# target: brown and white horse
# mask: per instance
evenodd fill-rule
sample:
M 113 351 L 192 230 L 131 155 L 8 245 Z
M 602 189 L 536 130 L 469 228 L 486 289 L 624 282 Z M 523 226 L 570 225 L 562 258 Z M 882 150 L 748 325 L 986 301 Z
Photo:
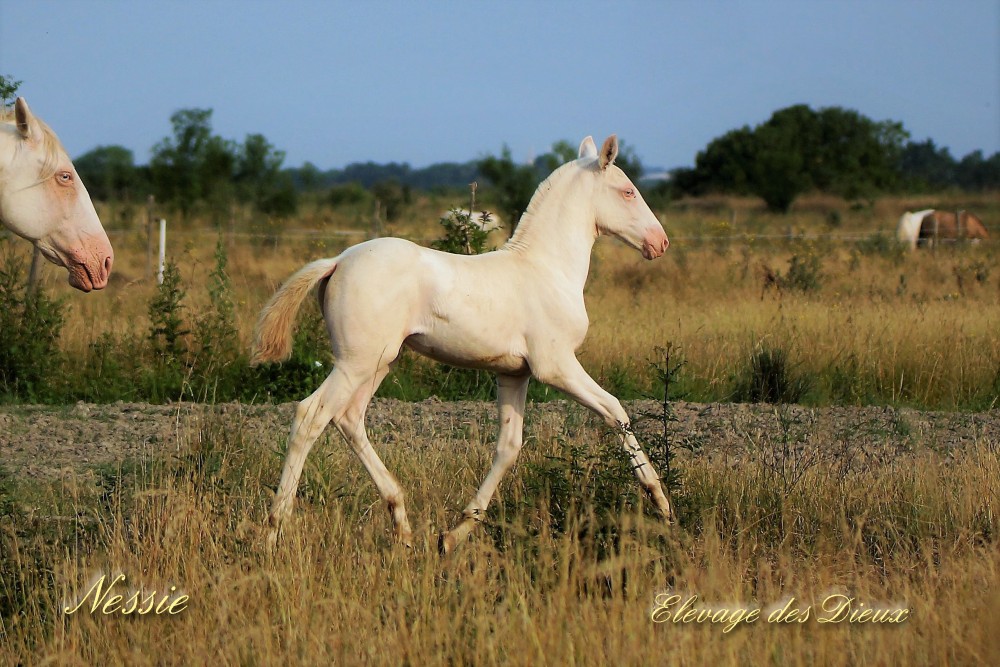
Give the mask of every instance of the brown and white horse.
M 33 243 L 47 259 L 66 268 L 71 286 L 85 292 L 102 289 L 107 285 L 113 261 L 113 250 L 88 193 L 61 143 L 52 130 L 32 114 L 24 98 L 17 98 L 13 113 L 0 113 L 0 223 L 17 235 Z
M 975 215 L 966 211 L 948 211 L 929 209 L 915 213 L 907 212 L 900 219 L 897 229 L 897 238 L 914 250 L 918 245 L 931 246 L 936 243 L 955 242 L 961 240 L 981 240 L 989 238 L 989 234 L 981 220 Z

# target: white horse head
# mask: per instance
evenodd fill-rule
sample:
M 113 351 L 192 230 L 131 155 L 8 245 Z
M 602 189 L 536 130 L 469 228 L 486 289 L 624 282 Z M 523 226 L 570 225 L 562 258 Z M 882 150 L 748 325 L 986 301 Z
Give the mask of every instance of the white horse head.
M 70 285 L 84 292 L 104 288 L 107 284 L 113 261 L 113 250 L 88 193 L 65 150 L 56 136 L 41 120 L 34 116 L 23 98 L 16 98 L 13 121 L 0 123 L 0 222 L 14 233 L 30 241 L 51 261 L 68 269 Z
M 669 246 L 669 241 L 659 221 L 645 202 L 634 184 L 614 162 L 618 154 L 618 141 L 616 135 L 611 135 L 604 143 L 599 154 L 592 137 L 588 136 L 581 143 L 579 150 L 580 162 L 592 162 L 591 168 L 600 175 L 600 184 L 595 190 L 594 208 L 597 214 L 596 224 L 598 232 L 613 235 L 632 247 L 640 250 L 645 258 L 650 260 L 661 256 Z

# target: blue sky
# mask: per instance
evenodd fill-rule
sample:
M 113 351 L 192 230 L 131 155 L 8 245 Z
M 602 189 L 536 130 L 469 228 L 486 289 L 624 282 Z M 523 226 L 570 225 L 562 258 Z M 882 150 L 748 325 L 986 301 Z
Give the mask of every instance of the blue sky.
M 990 155 L 1000 149 L 1000 0 L 731 2 L 706 1 L 390 2 L 227 1 L 122 2 L 115 0 L 0 0 L 0 71 L 23 81 L 21 94 L 58 133 L 72 156 L 102 145 L 118 144 L 134 150 L 138 163 L 147 162 L 151 146 L 170 133 L 169 114 L 185 107 L 212 108 L 215 133 L 236 140 L 258 131 L 286 153 L 289 167 L 309 161 L 326 170 L 357 161 L 405 161 L 417 167 L 440 161 L 463 161 L 498 152 L 506 142 L 519 160 L 545 151 L 555 140 L 619 134 L 647 164 L 668 167 L 692 164 L 698 150 L 727 130 L 764 121 L 777 109 L 796 103 L 853 108 L 876 120 L 901 120 L 916 141 L 931 138 L 958 157 L 978 148 Z

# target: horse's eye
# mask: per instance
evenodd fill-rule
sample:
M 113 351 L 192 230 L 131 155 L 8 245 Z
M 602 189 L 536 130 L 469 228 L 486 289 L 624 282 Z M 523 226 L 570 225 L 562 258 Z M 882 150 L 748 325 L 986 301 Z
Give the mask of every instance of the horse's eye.
M 62 171 L 57 174 L 57 177 L 60 183 L 68 185 L 72 182 L 73 178 L 71 173 L 67 171 Z
M 634 189 L 630 188 L 629 188 L 623 191 L 623 193 L 625 197 L 630 199 L 635 197 L 636 194 Z

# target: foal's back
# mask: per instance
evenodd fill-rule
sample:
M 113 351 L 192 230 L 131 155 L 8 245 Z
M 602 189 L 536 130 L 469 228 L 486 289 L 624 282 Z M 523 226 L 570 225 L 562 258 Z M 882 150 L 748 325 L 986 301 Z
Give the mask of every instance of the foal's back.
M 545 286 L 532 283 L 532 268 L 513 253 L 502 250 L 476 256 L 455 255 L 425 248 L 400 238 L 381 238 L 353 246 L 340 256 L 337 267 L 320 296 L 337 359 L 392 360 L 404 344 L 433 359 L 460 366 L 486 369 L 504 373 L 527 372 L 527 338 L 530 328 L 545 316 L 544 300 L 537 298 Z

